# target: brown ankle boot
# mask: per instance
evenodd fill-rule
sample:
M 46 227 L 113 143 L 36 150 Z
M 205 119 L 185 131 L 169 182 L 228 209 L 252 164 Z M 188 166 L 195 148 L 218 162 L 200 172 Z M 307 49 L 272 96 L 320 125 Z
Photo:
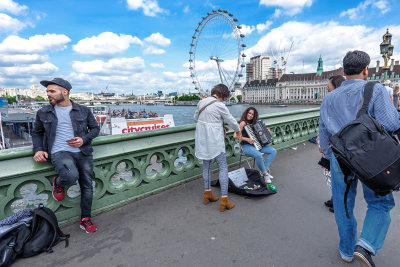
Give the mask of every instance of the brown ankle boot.
M 230 203 L 227 196 L 223 196 L 222 198 L 221 196 L 220 207 L 220 211 L 223 212 L 225 211 L 225 208 L 229 210 L 233 208 L 235 205 L 232 203 Z
M 206 205 L 210 202 L 208 201 L 214 202 L 218 200 L 219 200 L 219 198 L 214 196 L 215 195 L 213 195 L 211 190 L 206 190 L 205 192 L 204 190 L 203 201 L 204 199 L 204 204 Z

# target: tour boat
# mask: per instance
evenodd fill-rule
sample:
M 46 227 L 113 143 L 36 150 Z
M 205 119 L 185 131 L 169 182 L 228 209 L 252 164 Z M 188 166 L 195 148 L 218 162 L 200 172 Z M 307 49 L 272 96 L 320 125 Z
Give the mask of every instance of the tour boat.
M 172 114 L 165 114 L 164 116 L 147 118 L 127 119 L 124 117 L 111 117 L 111 114 L 108 114 L 108 107 L 102 106 L 104 107 L 89 107 L 92 111 L 96 119 L 100 126 L 100 135 L 109 135 L 124 134 L 149 131 L 175 127 L 173 116 Z

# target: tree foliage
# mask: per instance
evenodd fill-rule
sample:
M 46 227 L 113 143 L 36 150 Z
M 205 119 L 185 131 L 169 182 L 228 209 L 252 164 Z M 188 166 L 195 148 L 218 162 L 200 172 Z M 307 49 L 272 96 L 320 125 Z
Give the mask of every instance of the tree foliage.
M 37 96 L 33 99 L 36 101 L 45 101 L 45 98 L 44 98 L 40 96 Z
M 17 98 L 15 96 L 3 95 L 1 96 L 3 97 L 7 97 L 8 99 L 8 104 L 18 103 L 17 102 Z
M 176 101 L 192 101 L 201 100 L 201 98 L 197 95 L 182 95 L 184 96 L 176 97 L 178 96 L 174 97 L 175 102 Z
M 240 103 L 242 99 L 242 95 L 238 95 L 239 96 L 236 96 L 237 99 Z M 235 99 L 235 97 L 231 97 L 231 99 L 229 100 L 234 101 Z

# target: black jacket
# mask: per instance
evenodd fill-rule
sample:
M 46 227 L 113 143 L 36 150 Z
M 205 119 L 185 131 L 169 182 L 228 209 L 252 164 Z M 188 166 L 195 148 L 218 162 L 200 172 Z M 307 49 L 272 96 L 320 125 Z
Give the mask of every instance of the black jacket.
M 53 105 L 48 105 L 37 111 L 33 132 L 32 132 L 33 152 L 42 151 L 48 152 L 50 154 L 55 140 L 57 125 L 58 122 L 55 110 Z M 90 155 L 93 151 L 91 141 L 99 135 L 100 128 L 91 111 L 86 107 L 75 103 L 71 101 L 72 103 L 72 109 L 70 113 L 70 116 L 74 134 L 75 137 L 81 137 L 83 141 L 83 145 L 79 148 L 84 155 Z

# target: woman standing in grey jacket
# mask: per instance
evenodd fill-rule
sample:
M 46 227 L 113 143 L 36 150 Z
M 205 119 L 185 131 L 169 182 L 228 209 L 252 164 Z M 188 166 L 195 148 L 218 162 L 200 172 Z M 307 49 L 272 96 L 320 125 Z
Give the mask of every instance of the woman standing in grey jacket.
M 221 191 L 220 212 L 225 211 L 225 208 L 230 209 L 234 207 L 234 204 L 229 202 L 228 197 L 228 168 L 226 160 L 223 122 L 225 121 L 235 132 L 234 137 L 238 138 L 242 136 L 237 122 L 230 113 L 223 101 L 229 98 L 230 92 L 227 86 L 223 84 L 218 84 L 211 90 L 211 96 L 204 99 L 198 103 L 194 118 L 196 123 L 195 142 L 195 153 L 197 158 L 203 161 L 203 176 L 205 189 L 203 198 L 205 206 L 209 201 L 214 202 L 219 199 L 212 194 L 210 187 L 211 167 L 211 160 L 215 158 L 219 168 L 219 180 L 221 187 Z

